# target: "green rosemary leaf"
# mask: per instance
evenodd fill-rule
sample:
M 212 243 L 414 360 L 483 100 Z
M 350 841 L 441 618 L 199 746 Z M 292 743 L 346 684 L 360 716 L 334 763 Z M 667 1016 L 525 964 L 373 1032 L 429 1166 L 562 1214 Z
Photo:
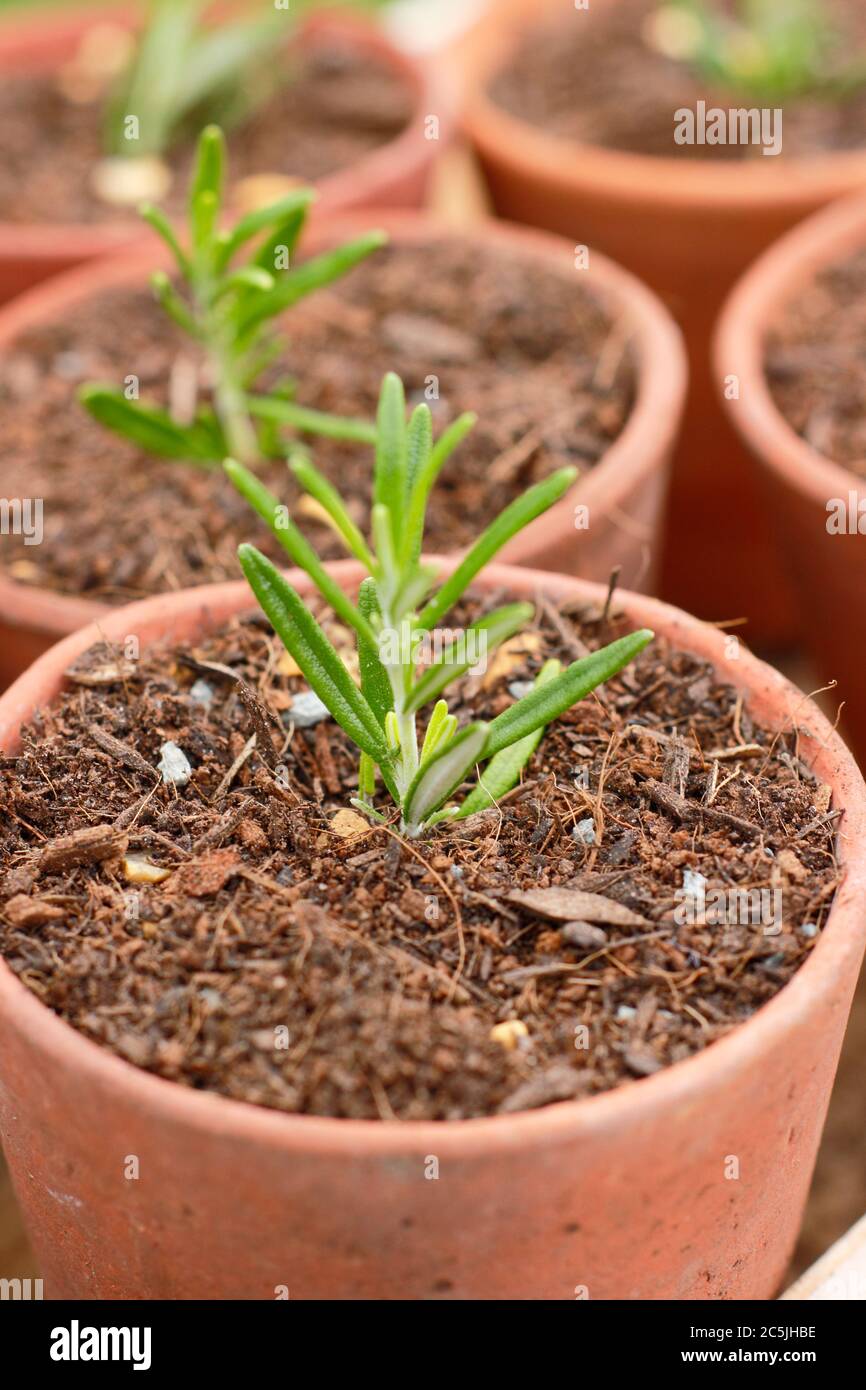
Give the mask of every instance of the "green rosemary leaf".
M 298 232 L 303 224 L 303 220 L 316 196 L 312 188 L 300 188 L 267 206 L 253 211 L 241 218 L 234 228 L 221 234 L 217 239 L 218 247 L 215 260 L 215 267 L 218 272 L 228 265 L 242 245 L 261 232 L 276 225 L 284 226 L 294 217 L 300 215 L 301 221 Z
M 387 674 L 379 658 L 378 644 L 369 642 L 359 633 L 358 638 L 359 664 L 362 690 L 380 725 L 384 728 L 386 717 L 393 709 L 394 704 L 392 688 Z M 369 577 L 361 582 L 358 601 L 359 610 L 373 629 L 375 618 L 380 615 L 375 581 Z
M 439 662 L 428 668 L 413 687 L 407 706 L 409 712 L 417 711 L 437 696 L 441 691 L 475 665 L 504 641 L 524 628 L 534 615 L 534 606 L 529 603 L 515 603 L 500 608 L 471 624 L 459 638 L 447 646 Z
M 577 476 L 577 470 L 570 466 L 556 471 L 550 477 L 531 487 L 506 508 L 481 536 L 424 610 L 419 617 L 419 624 L 429 629 L 439 621 L 462 595 L 472 580 L 504 544 L 533 520 L 560 499 L 571 486 Z
M 372 422 L 335 416 L 299 405 L 293 401 L 279 399 L 273 396 L 249 396 L 248 403 L 250 413 L 260 418 L 273 420 L 307 433 L 328 438 L 372 445 L 376 440 L 376 427 Z
M 559 675 L 514 704 L 491 722 L 483 755 L 486 760 L 555 719 L 628 664 L 654 639 L 651 630 L 643 629 L 617 640 L 601 649 L 573 663 Z
M 340 247 L 305 262 L 300 266 L 286 273 L 271 292 L 253 307 L 239 326 L 240 334 L 247 334 L 263 321 L 273 319 L 307 295 L 333 282 L 386 243 L 387 238 L 384 232 L 374 231 Z
M 478 761 L 487 737 L 488 725 L 478 720 L 457 733 L 425 763 L 420 766 L 411 783 L 404 800 L 403 819 L 409 834 L 416 834 L 428 820 L 458 788 Z
M 129 400 L 118 389 L 91 384 L 81 388 L 78 394 L 79 401 L 99 423 L 148 452 L 163 457 L 214 467 L 217 460 L 213 455 L 208 431 L 196 424 L 186 427 L 178 425 L 164 411 Z
M 395 548 L 401 524 L 405 496 L 406 452 L 405 396 L 402 380 L 394 373 L 388 373 L 384 378 L 380 394 L 377 416 L 377 431 L 374 476 L 374 503 L 388 508 L 390 515 Z
M 375 559 L 369 550 L 362 534 L 349 515 L 343 500 L 338 492 L 308 458 L 293 458 L 289 466 L 299 485 L 323 507 L 350 552 L 372 573 L 375 565 Z
M 475 787 L 464 800 L 456 813 L 456 818 L 463 819 L 484 809 L 497 802 L 519 782 L 522 772 L 534 754 L 545 732 L 547 725 L 540 725 L 537 729 L 495 755 L 481 773 Z M 544 664 L 534 681 L 534 690 L 540 689 L 561 673 L 561 667 L 559 660 L 551 659 Z
M 262 518 L 295 564 L 309 575 L 322 595 L 340 617 L 369 643 L 376 645 L 376 636 L 369 624 L 326 569 L 313 548 L 288 516 L 287 510 L 253 473 L 235 460 L 227 459 L 224 464 L 224 470 L 238 491 Z
M 260 605 L 312 688 L 355 744 L 385 771 L 391 758 L 382 730 L 373 712 L 323 631 L 298 594 L 266 557 L 250 545 L 242 545 L 238 552 L 241 567 Z

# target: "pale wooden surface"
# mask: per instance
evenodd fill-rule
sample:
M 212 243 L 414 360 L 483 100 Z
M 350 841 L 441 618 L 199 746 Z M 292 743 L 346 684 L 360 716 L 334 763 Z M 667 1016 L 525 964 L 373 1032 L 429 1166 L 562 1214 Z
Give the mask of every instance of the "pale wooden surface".
M 782 1295 L 782 1300 L 825 1301 L 866 1301 L 866 1215 L 860 1221 Z

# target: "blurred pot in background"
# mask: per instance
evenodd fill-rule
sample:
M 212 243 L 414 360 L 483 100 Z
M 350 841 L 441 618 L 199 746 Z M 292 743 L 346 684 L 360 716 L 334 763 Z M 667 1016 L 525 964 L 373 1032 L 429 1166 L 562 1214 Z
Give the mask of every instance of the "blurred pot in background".
M 135 6 L 7 16 L 0 26 L 0 302 L 55 273 L 143 240 L 137 204 L 182 198 L 193 143 L 184 137 L 165 159 L 105 159 L 104 110 L 118 61 L 129 60 L 129 32 L 142 11 Z M 287 81 L 276 84 L 266 103 L 230 130 L 234 167 L 242 172 L 234 190 L 238 211 L 272 201 L 294 183 L 315 182 L 323 211 L 340 212 L 368 206 L 421 207 L 436 156 L 450 137 L 453 104 L 439 64 L 398 51 L 374 21 L 352 13 L 323 11 L 304 19 L 297 41 L 289 41 L 268 66 L 271 73 L 282 63 Z
M 768 526 L 778 529 L 796 589 L 804 639 L 815 657 L 820 683 L 839 681 L 832 698 L 844 703 L 842 721 L 862 762 L 866 760 L 866 663 L 863 652 L 866 615 L 866 410 L 862 308 L 866 285 L 866 199 L 860 194 L 818 214 L 788 234 L 760 258 L 739 283 L 727 303 L 718 328 L 714 352 L 719 391 L 730 420 L 759 466 L 766 486 Z
M 765 158 L 760 150 L 700 149 L 675 144 L 676 112 L 687 107 L 698 117 L 697 101 L 749 108 L 766 104 L 698 79 L 687 65 L 657 52 L 656 0 L 611 0 L 608 5 L 577 9 L 555 0 L 498 0 L 455 50 L 465 78 L 463 119 L 501 216 L 545 227 L 597 247 L 642 277 L 664 298 L 684 329 L 690 358 L 691 386 L 681 441 L 674 461 L 664 582 L 665 596 L 712 620 L 747 616 L 749 641 L 780 642 L 796 631 L 791 593 L 748 454 L 718 406 L 708 347 L 714 323 L 727 292 L 751 260 L 796 222 L 831 200 L 866 183 L 866 152 L 861 149 L 865 99 L 859 89 L 848 108 L 821 101 L 786 107 L 782 154 Z M 866 19 L 860 6 L 844 3 L 836 7 L 854 35 L 851 46 L 866 41 Z

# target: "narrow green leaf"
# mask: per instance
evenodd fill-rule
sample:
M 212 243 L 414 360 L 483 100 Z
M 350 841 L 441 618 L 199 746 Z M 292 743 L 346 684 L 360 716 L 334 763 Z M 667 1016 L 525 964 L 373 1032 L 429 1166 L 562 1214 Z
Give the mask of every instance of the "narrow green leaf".
M 394 373 L 389 371 L 383 379 L 378 405 L 374 479 L 374 503 L 389 508 L 395 547 L 400 529 L 405 499 L 406 447 L 405 396 L 402 380 Z
M 201 338 L 199 327 L 189 307 L 176 292 L 168 275 L 162 271 L 155 271 L 151 277 L 151 285 L 155 296 L 162 307 L 182 329 L 196 339 Z
M 250 413 L 260 418 L 269 419 L 295 428 L 305 433 L 338 440 L 375 445 L 377 434 L 376 427 L 372 422 L 335 416 L 302 406 L 293 401 L 279 399 L 272 396 L 252 396 L 247 400 Z
M 491 722 L 483 757 L 489 758 L 552 721 L 614 675 L 638 655 L 654 637 L 653 631 L 643 629 L 619 639 L 598 651 L 571 664 L 568 668 L 542 688 L 535 690 L 514 704 Z
M 384 770 L 390 762 L 390 754 L 381 729 L 373 712 L 323 631 L 297 593 L 265 556 L 254 547 L 246 544 L 239 548 L 238 554 L 242 569 L 260 605 L 312 688 L 350 738 Z
M 192 205 L 190 220 L 192 243 L 197 253 L 207 253 L 219 220 L 220 208 L 218 197 L 213 191 L 205 189 L 196 195 Z
M 236 460 L 228 459 L 224 462 L 224 470 L 236 488 L 265 522 L 294 563 L 308 574 L 322 595 L 340 618 L 372 644 L 376 644 L 376 637 L 370 625 L 324 567 L 316 552 L 289 517 L 286 509 L 255 475 Z
M 484 809 L 497 802 L 519 782 L 523 770 L 534 754 L 545 733 L 546 725 L 541 725 L 536 730 L 495 755 L 481 773 L 477 784 L 459 807 L 457 818 L 463 819 Z M 534 690 L 538 690 L 560 674 L 562 668 L 559 660 L 551 659 L 544 664 L 535 679 Z
M 376 785 L 376 765 L 373 759 L 363 751 L 360 756 L 358 782 L 359 800 L 364 803 L 370 802 L 375 795 Z
M 189 53 L 182 89 L 177 96 L 174 117 L 175 124 L 207 103 L 212 103 L 222 93 L 246 84 L 251 85 L 256 74 L 255 65 L 257 61 L 263 62 L 270 56 L 272 60 L 284 33 L 285 13 L 228 24 L 223 15 L 218 26 L 198 33 Z M 175 6 L 179 0 L 170 0 Z
M 554 472 L 550 477 L 531 487 L 506 508 L 481 536 L 418 618 L 421 626 L 431 628 L 444 616 L 463 593 L 471 581 L 509 539 L 556 502 L 572 486 L 578 471 L 570 466 Z
M 487 737 L 488 726 L 480 721 L 471 724 L 459 732 L 437 753 L 417 770 L 404 800 L 403 819 L 410 833 L 418 830 L 424 823 L 458 788 L 480 757 Z
M 139 40 L 133 61 L 111 98 L 106 126 L 107 141 L 110 152 L 122 157 L 134 157 L 162 153 L 171 139 L 186 80 L 186 72 L 195 41 L 195 30 L 202 7 L 201 0 L 152 0 L 148 21 Z M 140 124 L 139 139 L 133 142 L 125 139 L 125 121 L 129 114 L 137 116 Z
M 440 745 L 444 745 L 456 730 L 457 722 L 456 717 L 449 714 L 447 702 L 443 698 L 436 703 L 429 719 L 422 747 L 420 758 L 420 766 L 424 764 L 437 750 Z
M 169 220 L 162 210 L 150 203 L 144 203 L 139 208 L 139 214 L 153 229 L 161 238 L 173 253 L 182 277 L 188 277 L 190 273 L 190 263 Z
M 128 400 L 118 389 L 89 383 L 79 390 L 78 400 L 100 424 L 148 452 L 163 457 L 212 466 L 216 461 L 211 451 L 207 431 L 196 425 L 185 427 L 177 425 L 165 411 Z
M 428 668 L 413 687 L 407 707 L 409 713 L 417 711 L 478 662 L 483 643 L 485 655 L 526 626 L 532 620 L 535 609 L 530 603 L 515 603 L 496 610 L 473 623 L 456 642 L 450 643 L 443 653 L 440 661 Z M 475 637 L 481 638 L 476 645 Z
M 253 210 L 238 221 L 234 228 L 221 234 L 218 240 L 215 267 L 218 272 L 226 267 L 243 244 L 266 229 L 279 224 L 284 224 L 299 214 L 305 215 L 317 195 L 312 188 L 301 188 L 265 207 Z
M 247 334 L 260 323 L 278 315 L 312 292 L 329 284 L 343 276 L 352 268 L 386 243 L 387 239 L 385 232 L 373 231 L 337 249 L 323 254 L 286 273 L 271 292 L 252 307 L 239 326 L 241 333 Z
M 251 265 L 239 268 L 228 275 L 217 284 L 211 298 L 211 304 L 216 304 L 232 291 L 241 290 L 251 290 L 259 292 L 267 292 L 274 286 L 274 277 L 261 267 Z
M 225 138 L 219 126 L 212 124 L 203 128 L 198 141 L 193 176 L 189 196 L 189 218 L 194 224 L 199 214 L 198 206 L 203 195 L 207 195 L 207 201 L 212 208 L 214 222 L 218 216 L 222 198 L 226 155 Z
M 289 467 L 300 486 L 323 507 L 348 549 L 365 567 L 371 574 L 375 566 L 375 561 L 362 534 L 351 518 L 339 493 L 309 459 L 297 456 L 290 461 Z
M 429 593 L 438 576 L 438 571 L 431 566 L 417 566 L 406 574 L 396 589 L 393 606 L 396 612 L 403 614 L 413 613 Z
M 305 204 L 296 209 L 276 226 L 271 235 L 265 238 L 254 257 L 254 263 L 269 271 L 278 277 L 288 272 L 291 268 L 291 258 L 306 222 L 309 205 Z M 284 256 L 287 262 L 283 264 Z
M 380 598 L 389 613 L 393 607 L 393 601 L 400 583 L 400 574 L 397 567 L 392 520 L 389 508 L 381 504 L 374 504 L 371 513 L 371 525 L 377 563 L 376 577 L 378 582 Z
M 388 676 L 379 658 L 378 643 L 371 644 L 359 634 L 358 645 L 361 690 L 383 729 L 387 715 L 393 711 L 393 692 Z M 369 576 L 360 585 L 358 603 L 359 610 L 375 632 L 374 619 L 380 615 L 375 581 Z
M 417 405 L 412 414 L 406 435 L 406 505 L 408 505 L 416 480 L 428 465 L 433 446 L 431 410 L 424 403 Z
M 452 452 L 478 421 L 474 413 L 464 413 L 448 427 L 434 445 L 424 465 L 414 479 L 407 508 L 407 517 L 402 549 L 404 561 L 417 560 L 421 553 L 426 512 L 429 496 L 438 474 Z

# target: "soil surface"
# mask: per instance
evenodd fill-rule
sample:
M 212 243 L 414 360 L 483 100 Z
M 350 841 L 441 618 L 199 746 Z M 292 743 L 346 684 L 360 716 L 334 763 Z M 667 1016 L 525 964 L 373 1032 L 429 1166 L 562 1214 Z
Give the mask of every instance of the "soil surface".
M 863 407 L 866 396 L 866 248 L 845 261 L 825 269 L 787 305 L 768 332 L 765 360 L 767 380 L 776 405 L 797 433 L 821 454 L 843 465 L 862 478 L 866 478 L 866 415 Z
M 333 288 L 304 302 L 287 319 L 288 340 L 279 372 L 295 376 L 301 403 L 348 416 L 373 418 L 384 372 L 398 367 L 412 404 L 439 390 L 430 402 L 437 434 L 463 410 L 476 410 L 480 422 L 445 467 L 430 501 L 426 549 L 444 553 L 472 542 L 501 508 L 532 483 L 568 462 L 585 470 L 600 460 L 629 417 L 635 391 L 634 364 L 621 330 L 586 288 L 534 259 L 459 238 L 435 244 L 384 248 Z M 23 536 L 0 539 L 0 567 L 18 581 L 116 603 L 158 591 L 239 576 L 235 547 L 252 539 L 277 559 L 283 554 L 221 473 L 147 457 L 94 422 L 77 402 L 76 391 L 85 380 L 121 383 L 130 372 L 140 377 L 141 398 L 169 402 L 172 382 L 187 376 L 194 351 L 146 291 L 112 291 L 71 308 L 62 321 L 31 330 L 2 355 L 0 363 L 0 496 L 44 499 L 44 544 L 27 545 Z M 342 491 L 357 522 L 367 531 L 373 454 L 367 446 L 309 440 L 316 462 Z M 300 504 L 299 519 L 312 542 L 326 557 L 344 554 L 332 531 Z M 261 471 L 272 490 L 294 508 L 299 494 L 283 462 L 273 462 Z
M 674 140 L 674 113 L 683 106 L 695 110 L 697 100 L 724 109 L 765 105 L 783 108 L 781 158 L 815 155 L 827 151 L 861 148 L 866 128 L 866 83 L 840 102 L 818 97 L 769 103 L 713 86 L 687 63 L 668 58 L 651 43 L 648 23 L 660 0 L 619 0 L 614 4 L 579 11 L 564 5 L 564 16 L 541 25 L 521 42 L 519 53 L 492 84 L 491 95 L 505 110 L 558 136 L 611 149 L 683 159 L 743 160 L 756 158 L 768 166 L 774 163 L 755 145 L 677 145 Z M 866 13 L 859 0 L 822 0 L 821 10 L 834 18 L 837 32 L 844 34 L 843 55 L 866 49 Z
M 285 60 L 286 81 L 265 103 L 229 131 L 231 181 L 258 175 L 284 175 L 311 182 L 349 166 L 374 149 L 396 138 L 412 118 L 412 95 L 391 66 L 358 51 L 356 47 L 333 40 Z M 15 223 L 94 223 L 137 218 L 135 212 L 104 202 L 93 190 L 90 173 L 103 156 L 101 105 L 72 102 L 63 92 L 55 75 L 4 72 L 0 90 L 0 220 Z M 172 215 L 182 214 L 194 150 L 194 136 L 189 136 L 165 157 L 174 176 L 170 192 L 161 202 Z
M 334 722 L 294 727 L 291 701 L 304 688 L 262 617 L 237 620 L 196 649 L 148 650 L 133 664 L 102 646 L 80 659 L 67 692 L 29 727 L 20 756 L 0 761 L 0 951 L 27 987 L 87 1036 L 137 1065 L 178 1081 L 287 1111 L 353 1117 L 452 1119 L 528 1109 L 633 1082 L 699 1050 L 750 1016 L 789 980 L 821 935 L 838 881 L 830 791 L 811 778 L 793 732 L 758 728 L 735 690 L 719 682 L 707 665 L 656 640 L 629 669 L 555 723 L 530 764 L 523 784 L 496 808 L 407 844 L 391 826 L 339 828 L 356 779 L 356 755 Z M 549 655 L 568 660 L 622 633 L 623 621 L 592 610 L 553 606 L 540 595 L 536 624 L 453 689 L 457 717 L 494 717 Z M 708 903 L 721 891 L 779 891 L 777 923 L 730 902 L 719 923 L 690 920 L 680 900 L 694 873 L 704 875 Z M 164 785 L 155 769 L 167 739 L 180 746 L 192 767 L 183 789 Z M 162 883 L 143 887 L 130 883 L 123 856 L 142 856 L 170 872 Z M 502 601 L 494 593 L 454 614 L 455 625 Z M 331 640 L 346 650 L 349 636 L 330 625 Z

